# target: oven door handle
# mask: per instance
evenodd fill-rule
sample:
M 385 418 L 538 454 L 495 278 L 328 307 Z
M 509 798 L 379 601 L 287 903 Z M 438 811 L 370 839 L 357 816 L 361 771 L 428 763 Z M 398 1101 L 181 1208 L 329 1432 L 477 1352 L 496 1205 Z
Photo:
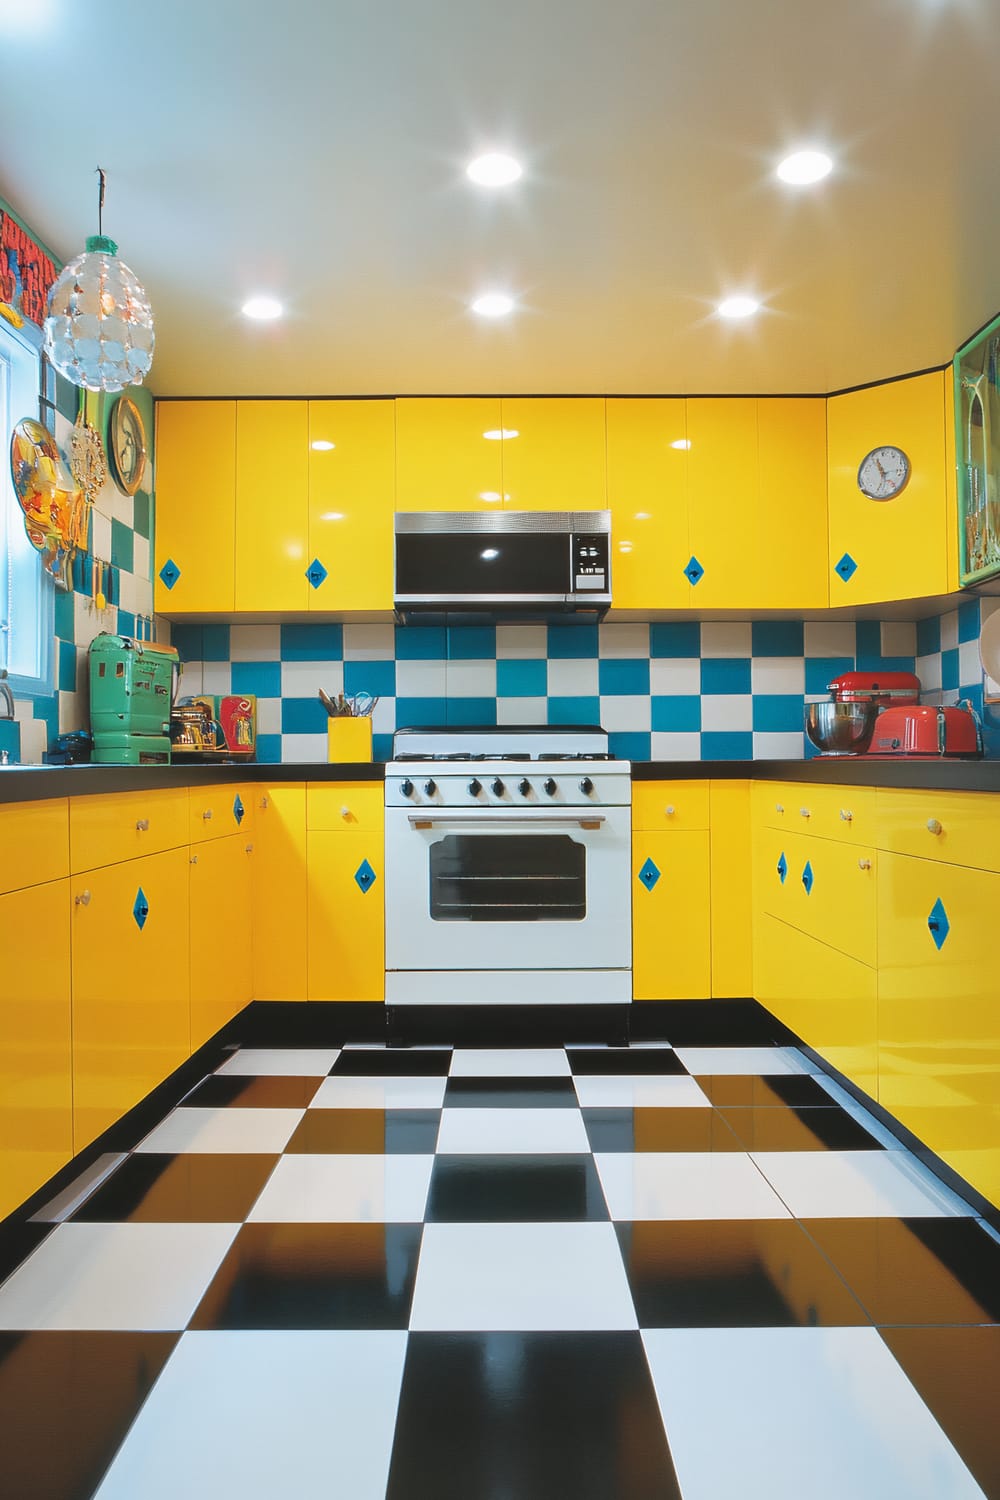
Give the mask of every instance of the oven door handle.
M 605 814 L 583 810 L 573 813 L 560 814 L 541 811 L 513 810 L 494 813 L 441 813 L 425 812 L 408 814 L 408 822 L 413 829 L 427 829 L 437 825 L 494 826 L 510 826 L 515 823 L 527 823 L 531 825 L 575 825 L 587 829 L 596 829 L 606 822 Z

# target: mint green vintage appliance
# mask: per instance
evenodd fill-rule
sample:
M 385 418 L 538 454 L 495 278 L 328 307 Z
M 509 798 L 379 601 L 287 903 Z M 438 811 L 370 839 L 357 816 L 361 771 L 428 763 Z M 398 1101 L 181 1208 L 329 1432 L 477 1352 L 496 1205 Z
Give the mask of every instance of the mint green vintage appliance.
M 171 757 L 169 731 L 170 714 L 179 681 L 180 665 L 177 651 L 172 647 L 103 632 L 92 641 L 89 651 L 91 726 L 94 744 L 93 762 L 115 764 L 169 764 Z

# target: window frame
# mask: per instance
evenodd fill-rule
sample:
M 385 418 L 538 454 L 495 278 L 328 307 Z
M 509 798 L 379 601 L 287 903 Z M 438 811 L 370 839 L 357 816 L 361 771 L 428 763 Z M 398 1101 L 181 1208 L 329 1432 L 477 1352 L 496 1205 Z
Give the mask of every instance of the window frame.
M 37 553 L 27 540 L 23 524 L 23 515 L 15 494 L 10 471 L 10 442 L 15 423 L 27 415 L 36 415 L 44 422 L 47 414 L 43 397 L 44 361 L 42 352 L 43 332 L 27 319 L 19 329 L 0 319 L 0 362 L 5 368 L 0 377 L 0 423 L 6 439 L 6 450 L 0 457 L 0 667 L 8 666 L 8 682 L 15 695 L 25 698 L 51 697 L 55 691 L 54 670 L 55 655 L 54 582 L 41 566 Z M 32 672 L 10 670 L 10 646 L 14 629 L 25 619 L 34 632 Z M 33 400 L 29 411 L 15 409 L 22 404 L 13 393 L 9 373 L 17 363 L 27 366 L 29 356 L 34 365 Z

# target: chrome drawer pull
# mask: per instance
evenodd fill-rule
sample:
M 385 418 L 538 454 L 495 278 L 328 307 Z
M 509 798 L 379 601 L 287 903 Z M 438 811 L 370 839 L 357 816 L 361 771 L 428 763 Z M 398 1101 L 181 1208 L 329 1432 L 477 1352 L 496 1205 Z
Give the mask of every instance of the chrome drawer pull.
M 858 863 L 859 869 L 864 870 L 872 869 L 872 860 L 864 858 L 859 858 Z
M 87 889 L 75 896 L 75 903 L 78 907 L 79 905 L 88 906 L 91 900 L 91 892 Z
M 190 856 L 189 864 L 196 865 L 198 862 L 198 858 L 197 854 Z
M 149 818 L 136 820 L 136 831 L 148 831 L 149 827 Z
M 940 835 L 943 831 L 942 824 L 935 818 L 928 820 L 926 826 L 928 831 L 935 835 Z
M 588 829 L 597 828 L 606 821 L 605 815 L 581 809 L 579 813 L 553 814 L 543 812 L 537 815 L 526 809 L 512 815 L 500 812 L 496 816 L 469 814 L 459 814 L 409 813 L 408 818 L 411 827 L 424 829 L 439 825 L 491 826 L 513 828 L 520 824 L 561 826 L 575 825 Z

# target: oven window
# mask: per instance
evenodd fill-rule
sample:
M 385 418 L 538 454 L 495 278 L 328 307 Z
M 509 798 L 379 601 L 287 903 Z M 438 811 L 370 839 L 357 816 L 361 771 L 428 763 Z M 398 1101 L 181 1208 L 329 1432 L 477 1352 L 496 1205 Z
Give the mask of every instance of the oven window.
M 430 853 L 430 913 L 434 921 L 524 922 L 529 921 L 580 921 L 586 917 L 586 848 L 567 834 L 503 834 L 497 835 L 449 835 L 431 845 Z

